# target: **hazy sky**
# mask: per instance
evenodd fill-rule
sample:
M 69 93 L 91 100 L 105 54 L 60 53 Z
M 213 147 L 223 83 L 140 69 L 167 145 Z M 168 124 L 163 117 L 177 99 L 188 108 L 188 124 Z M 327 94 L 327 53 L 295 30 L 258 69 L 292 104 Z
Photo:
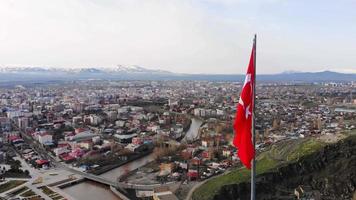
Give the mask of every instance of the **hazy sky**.
M 258 34 L 257 65 L 257 73 L 273 73 L 293 70 L 298 71 L 310 71 L 333 70 L 344 72 L 356 72 L 356 0 L 187 0 L 0 0 L 0 66 L 22 66 L 87 67 L 114 66 L 118 64 L 129 65 L 140 65 L 148 68 L 190 73 L 244 73 L 247 64 L 254 32 Z

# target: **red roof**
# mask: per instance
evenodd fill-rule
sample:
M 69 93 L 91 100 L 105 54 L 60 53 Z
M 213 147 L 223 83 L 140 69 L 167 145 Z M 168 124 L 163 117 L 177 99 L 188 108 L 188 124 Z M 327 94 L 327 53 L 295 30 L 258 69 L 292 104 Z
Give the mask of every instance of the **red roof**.
M 71 161 L 75 159 L 75 158 L 66 153 L 60 155 L 61 159 L 63 159 L 65 161 Z
M 50 161 L 46 160 L 40 159 L 42 160 L 36 160 L 36 163 L 39 165 L 48 164 L 49 162 Z
M 204 158 L 208 158 L 210 156 L 210 152 L 208 151 L 204 151 L 203 153 L 202 151 L 202 155 Z
M 84 151 L 82 149 L 78 148 L 74 149 L 73 148 L 72 152 L 69 153 L 69 155 L 76 158 L 81 157 L 84 155 Z
M 196 171 L 190 171 L 186 174 L 190 177 L 198 177 L 198 172 Z
M 70 145 L 67 143 L 60 143 L 56 146 L 60 148 L 61 147 L 68 147 Z
M 19 136 L 15 135 L 11 136 L 9 136 L 9 140 L 12 141 L 21 139 Z
M 75 134 L 76 134 L 86 131 L 86 129 L 84 128 L 76 128 L 75 130 Z

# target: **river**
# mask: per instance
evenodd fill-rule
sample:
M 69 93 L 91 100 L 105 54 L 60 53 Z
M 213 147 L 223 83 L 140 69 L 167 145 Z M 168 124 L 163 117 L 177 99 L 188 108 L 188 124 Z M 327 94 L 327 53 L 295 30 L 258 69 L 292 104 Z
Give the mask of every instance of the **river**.
M 199 131 L 199 129 L 203 123 L 203 121 L 197 118 L 193 117 L 191 121 L 192 121 L 190 127 L 185 136 L 183 139 L 183 141 L 193 141 L 191 140 L 197 139 Z
M 156 154 L 152 153 L 151 154 L 133 161 L 114 169 L 100 175 L 102 177 L 103 177 L 107 179 L 116 181 L 118 177 L 122 176 L 124 174 L 134 170 L 145 165 L 150 162 L 154 161 L 155 157 L 155 155 Z
M 117 196 L 110 190 L 109 186 L 98 183 L 91 181 L 87 180 L 85 181 L 80 183 L 69 187 L 63 188 L 62 190 L 77 200 L 96 200 L 100 199 L 105 200 L 122 200 Z
M 78 200 L 95 200 L 99 199 L 112 200 L 119 200 L 121 199 L 111 192 L 109 187 L 101 184 L 96 183 L 92 181 L 85 181 L 80 183 L 63 189 L 64 192 L 67 193 Z M 150 162 L 152 162 L 155 158 L 154 152 L 149 155 L 128 163 L 119 167 L 102 174 L 100 176 L 108 179 L 116 181 L 118 177 L 126 173 L 134 170 L 145 165 Z M 197 118 L 192 118 L 192 122 L 188 131 L 182 141 L 188 141 L 196 139 L 198 136 L 199 129 L 203 122 L 203 121 Z

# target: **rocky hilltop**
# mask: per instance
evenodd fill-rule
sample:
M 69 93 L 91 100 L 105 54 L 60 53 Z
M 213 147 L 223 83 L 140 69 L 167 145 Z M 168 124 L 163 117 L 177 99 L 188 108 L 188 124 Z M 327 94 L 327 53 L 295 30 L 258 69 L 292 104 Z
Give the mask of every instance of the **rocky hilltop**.
M 257 176 L 257 199 L 269 200 L 282 199 L 297 199 L 295 194 L 297 191 L 302 199 L 319 199 L 346 200 L 355 199 L 356 194 L 355 190 L 356 184 L 356 136 L 354 135 L 336 143 L 327 145 L 315 152 L 300 158 L 296 162 L 292 162 L 279 167 L 271 172 L 266 172 Z M 250 182 L 243 182 L 236 184 L 223 185 L 218 192 L 211 197 L 215 200 L 244 200 L 249 199 L 250 189 Z

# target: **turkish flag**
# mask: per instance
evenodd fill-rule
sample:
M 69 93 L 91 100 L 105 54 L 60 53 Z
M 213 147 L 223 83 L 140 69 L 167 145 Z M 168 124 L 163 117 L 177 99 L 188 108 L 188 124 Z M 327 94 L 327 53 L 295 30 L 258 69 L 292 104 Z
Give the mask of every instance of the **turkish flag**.
M 233 142 L 234 146 L 238 149 L 238 155 L 242 163 L 249 169 L 251 168 L 251 160 L 254 158 L 255 152 L 254 146 L 252 142 L 252 116 L 254 105 L 254 93 L 253 93 L 255 81 L 255 57 L 254 59 L 255 53 L 255 45 L 254 45 L 251 53 L 250 60 L 245 79 L 237 106 L 237 110 L 234 123 L 235 136 Z

